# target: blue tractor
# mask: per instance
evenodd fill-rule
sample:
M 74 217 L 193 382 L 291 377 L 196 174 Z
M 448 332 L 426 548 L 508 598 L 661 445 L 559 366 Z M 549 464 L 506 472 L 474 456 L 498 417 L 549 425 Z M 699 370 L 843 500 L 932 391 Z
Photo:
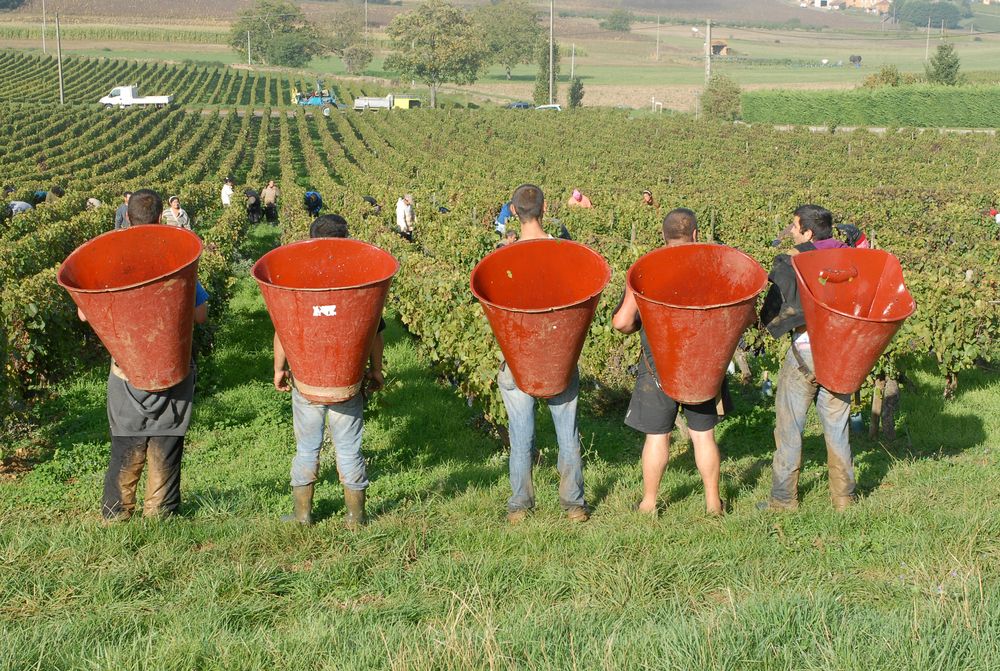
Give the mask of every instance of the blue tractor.
M 294 92 L 294 97 L 296 105 L 307 106 L 320 106 L 330 108 L 344 109 L 346 107 L 339 102 L 331 92 L 323 87 L 322 80 L 317 79 L 315 91 L 303 93 L 296 90 Z

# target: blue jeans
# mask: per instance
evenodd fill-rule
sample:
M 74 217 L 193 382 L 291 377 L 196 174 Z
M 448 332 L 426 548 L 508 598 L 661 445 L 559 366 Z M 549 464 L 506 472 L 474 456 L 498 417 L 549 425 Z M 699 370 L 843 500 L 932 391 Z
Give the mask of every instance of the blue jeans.
M 532 475 L 532 470 L 535 453 L 535 398 L 518 389 L 508 366 L 503 364 L 498 375 L 498 384 L 507 413 L 509 422 L 510 451 L 509 468 L 512 495 L 508 502 L 508 510 L 533 509 L 535 502 Z M 545 399 L 552 416 L 559 448 L 557 467 L 560 477 L 559 497 L 561 506 L 567 510 L 585 505 L 583 473 L 580 442 L 577 424 L 577 409 L 579 385 L 579 375 L 575 370 L 569 387 L 557 396 Z
M 771 499 L 777 503 L 793 506 L 797 503 L 797 488 L 801 462 L 802 438 L 808 410 L 814 399 L 823 431 L 827 449 L 830 493 L 836 499 L 854 497 L 855 482 L 849 438 L 850 394 L 836 394 L 815 383 L 810 383 L 799 369 L 793 353 L 790 348 L 779 373 L 775 402 L 776 412 L 776 424 L 774 432 L 776 447 L 773 463 Z M 811 350 L 800 351 L 806 366 L 813 370 Z
M 322 404 L 309 401 L 293 388 L 292 393 L 293 422 L 296 441 L 296 453 L 292 461 L 291 472 L 291 486 L 296 487 L 312 484 L 318 477 L 320 451 L 323 440 L 325 427 L 328 422 L 335 451 L 336 462 L 340 480 L 346 489 L 365 490 L 369 484 L 366 472 L 366 465 L 361 450 L 363 423 L 363 399 L 361 393 L 343 403 Z

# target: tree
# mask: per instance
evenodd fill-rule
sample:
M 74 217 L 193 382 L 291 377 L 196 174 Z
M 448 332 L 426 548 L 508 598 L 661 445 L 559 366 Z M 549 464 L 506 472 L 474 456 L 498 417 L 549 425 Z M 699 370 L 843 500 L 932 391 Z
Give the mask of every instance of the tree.
M 344 50 L 341 58 L 347 72 L 353 75 L 360 75 L 371 62 L 373 58 L 373 51 L 369 48 L 363 45 L 353 45 Z
M 558 99 L 557 83 L 559 72 L 560 52 L 558 43 L 553 45 L 554 76 L 553 81 L 552 100 L 549 99 L 549 46 L 547 42 L 541 42 L 538 48 L 538 67 L 533 95 L 533 99 L 536 105 L 547 104 Z
M 599 22 L 599 26 L 605 30 L 620 32 L 630 32 L 632 23 L 634 20 L 634 16 L 630 11 L 623 9 L 615 9 L 605 19 Z
M 430 0 L 413 11 L 397 15 L 386 29 L 393 49 L 398 50 L 385 60 L 385 69 L 399 73 L 403 78 L 418 80 L 430 87 L 431 107 L 435 107 L 437 91 L 442 83 L 468 84 L 475 82 L 488 57 L 483 33 L 464 11 L 442 0 Z
M 578 108 L 582 106 L 582 100 L 584 96 L 584 89 L 582 81 L 580 77 L 574 77 L 571 82 L 568 92 L 568 108 Z
M 486 36 L 488 49 L 491 54 L 491 61 L 505 67 L 507 79 L 511 79 L 511 70 L 515 65 L 531 63 L 542 34 L 536 11 L 528 4 L 527 0 L 502 0 L 481 7 L 475 15 Z
M 960 60 L 951 43 L 940 43 L 931 59 L 925 67 L 926 77 L 929 83 L 945 85 L 957 85 L 962 81 L 959 73 L 960 65 Z
M 741 89 L 734 81 L 723 75 L 713 74 L 701 97 L 701 106 L 703 117 L 733 122 L 740 116 L 741 106 Z
M 289 32 L 276 34 L 268 43 L 265 54 L 266 62 L 291 67 L 303 67 L 308 63 L 312 56 L 309 37 L 303 35 L 297 32 Z
M 908 22 L 918 27 L 925 27 L 929 21 L 932 28 L 940 27 L 942 20 L 947 28 L 959 28 L 962 15 L 962 10 L 951 2 L 932 2 L 928 0 L 906 0 L 898 3 L 897 15 L 900 21 Z
M 877 73 L 870 75 L 864 80 L 862 86 L 867 88 L 894 87 L 916 83 L 917 77 L 910 73 L 901 73 L 895 65 L 887 64 L 889 65 L 883 65 Z
M 307 20 L 299 8 L 283 0 L 258 0 L 251 8 L 243 13 L 233 25 L 230 40 L 230 47 L 246 56 L 248 31 L 250 35 L 251 59 L 259 63 L 297 67 L 306 63 L 314 56 L 320 55 L 326 51 L 316 27 Z
M 362 9 L 357 7 L 348 7 L 331 15 L 321 26 L 324 33 L 324 40 L 328 51 L 342 57 L 347 49 L 359 42 L 364 28 L 364 13 Z

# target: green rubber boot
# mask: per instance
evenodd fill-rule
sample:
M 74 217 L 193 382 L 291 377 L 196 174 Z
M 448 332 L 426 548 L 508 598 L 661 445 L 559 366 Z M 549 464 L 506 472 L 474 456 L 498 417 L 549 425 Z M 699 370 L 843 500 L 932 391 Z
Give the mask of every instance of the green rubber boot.
M 314 491 L 314 484 L 292 487 L 293 509 L 293 513 L 280 517 L 283 522 L 293 522 L 305 525 L 312 525 L 311 513 Z
M 356 529 L 366 524 L 368 520 L 365 513 L 365 508 L 366 494 L 365 490 L 355 490 L 344 488 L 344 494 L 345 504 L 347 511 L 345 518 L 345 526 L 349 529 Z

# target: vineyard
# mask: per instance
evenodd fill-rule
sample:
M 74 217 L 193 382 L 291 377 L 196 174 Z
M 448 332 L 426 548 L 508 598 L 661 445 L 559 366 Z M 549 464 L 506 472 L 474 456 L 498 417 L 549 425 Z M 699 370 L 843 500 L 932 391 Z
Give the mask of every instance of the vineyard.
M 299 204 L 305 189 L 319 189 L 329 207 L 354 221 L 358 235 L 390 249 L 404 264 L 392 295 L 402 318 L 447 376 L 496 418 L 499 405 L 492 383 L 498 352 L 467 286 L 469 270 L 496 243 L 491 220 L 516 184 L 529 179 L 542 185 L 550 197 L 550 215 L 610 260 L 615 272 L 584 352 L 583 370 L 598 386 L 625 389 L 636 346 L 612 333 L 609 314 L 621 294 L 625 269 L 658 241 L 657 214 L 639 203 L 638 190 L 651 188 L 665 208 L 683 204 L 698 212 L 704 237 L 742 248 L 768 268 L 775 251 L 770 245 L 798 203 L 820 202 L 901 258 L 919 308 L 897 339 L 882 371 L 894 374 L 900 356 L 934 357 L 953 388 L 958 372 L 997 357 L 998 307 L 997 224 L 983 215 L 1000 197 L 991 179 L 1000 165 L 996 140 L 911 132 L 883 138 L 863 132 L 832 136 L 703 124 L 682 118 L 633 120 L 618 112 L 591 110 L 542 118 L 500 111 L 417 112 L 406 114 L 318 114 L 238 108 L 209 112 L 179 109 L 121 112 L 7 103 L 0 110 L 0 127 L 8 140 L 0 171 L 21 195 L 59 183 L 69 192 L 58 204 L 15 218 L 0 237 L 9 376 L 28 386 L 53 378 L 73 357 L 77 345 L 67 332 L 84 335 L 67 310 L 68 301 L 50 282 L 54 266 L 76 245 L 104 229 L 123 189 L 149 185 L 178 195 L 207 222 L 218 217 L 216 188 L 225 174 L 258 189 L 266 178 L 277 178 L 283 193 L 284 242 L 305 237 L 309 220 Z M 283 78 L 193 67 L 110 65 L 94 60 L 75 63 L 120 81 L 134 67 L 189 101 L 272 100 L 290 84 Z M 419 244 L 409 246 L 391 232 L 391 204 L 408 190 L 418 196 Z M 560 206 L 574 187 L 580 187 L 598 204 L 593 211 L 570 211 Z M 746 337 L 750 350 L 774 353 L 780 345 L 752 330 Z M 369 194 L 388 207 L 380 217 L 370 217 L 362 197 Z M 96 212 L 83 212 L 83 201 L 93 195 L 110 205 Z M 32 77 L 8 84 L 3 96 L 17 98 Z
M 204 66 L 154 63 L 95 58 L 63 58 L 65 88 L 64 96 L 67 103 L 95 104 L 115 86 L 135 84 L 146 94 L 172 95 L 176 105 L 263 106 L 286 106 L 292 104 L 292 91 L 312 91 L 315 87 L 315 79 L 309 76 L 266 71 L 256 72 L 213 65 Z M 0 102 L 51 103 L 59 101 L 59 91 L 57 65 L 55 57 L 0 51 Z M 341 102 L 349 103 L 356 96 L 380 93 L 377 87 L 355 84 L 339 85 L 331 81 L 328 86 Z
M 0 669 L 518 668 L 695 669 L 991 669 L 1000 664 L 996 437 L 1000 434 L 996 361 L 1000 355 L 1000 230 L 988 210 L 1000 203 L 998 139 L 926 132 L 820 134 L 708 123 L 681 116 L 632 118 L 623 111 L 590 109 L 554 114 L 467 110 L 320 114 L 288 106 L 287 90 L 310 84 L 282 74 L 91 59 L 71 59 L 73 95 L 89 104 L 55 106 L 51 58 L 0 55 L 0 175 L 12 201 L 61 185 L 65 196 L 0 223 L 0 593 Z M 768 494 L 774 402 L 757 392 L 765 372 L 776 373 L 781 344 L 751 328 L 744 339 L 752 386 L 733 383 L 736 411 L 720 425 L 723 491 L 733 507 L 721 520 L 703 517 L 699 475 L 687 443 L 675 442 L 663 488 L 668 507 L 660 520 L 630 512 L 639 488 L 639 435 L 621 425 L 639 343 L 609 326 L 630 263 L 659 243 L 659 222 L 670 207 L 686 206 L 697 212 L 702 238 L 739 247 L 769 268 L 773 241 L 801 202 L 819 202 L 900 258 L 917 307 L 864 390 L 866 404 L 886 378 L 903 383 L 898 439 L 852 437 L 861 502 L 842 515 L 829 511 L 824 444 L 814 419 L 806 429 L 799 515 L 761 514 L 753 505 Z M 184 453 L 183 502 L 179 517 L 101 527 L 96 506 L 108 457 L 107 355 L 54 278 L 57 266 L 75 246 L 110 228 L 123 191 L 142 187 L 178 195 L 205 244 L 198 275 L 210 294 L 210 328 L 197 330 L 198 398 Z M 332 462 L 322 466 L 313 528 L 289 528 L 276 520 L 288 507 L 288 465 L 294 446 L 289 398 L 272 389 L 272 328 L 249 266 L 275 244 L 306 238 L 310 220 L 301 201 L 310 188 L 350 221 L 352 235 L 388 249 L 401 263 L 386 306 L 386 389 L 367 402 L 364 440 L 373 524 L 353 534 L 342 530 L 342 493 Z M 502 521 L 509 488 L 495 379 L 500 352 L 469 286 L 469 270 L 497 243 L 492 221 L 514 187 L 535 182 L 548 194 L 547 229 L 566 228 L 609 260 L 614 272 L 583 350 L 580 419 L 587 496 L 596 511 L 588 525 L 569 527 L 558 511 L 555 443 L 546 413 L 539 413 L 538 511 L 517 528 Z M 160 110 L 103 110 L 92 101 L 124 78 L 183 103 Z M 249 224 L 238 195 L 273 178 L 281 189 L 279 227 Z M 394 203 L 404 192 L 416 195 L 416 242 L 395 234 Z M 236 180 L 235 207 L 222 208 L 218 193 L 226 175 Z M 575 187 L 593 199 L 592 211 L 563 206 Z M 357 85 L 328 82 L 345 99 L 363 92 Z M 640 204 L 646 187 L 654 192 L 659 210 Z

